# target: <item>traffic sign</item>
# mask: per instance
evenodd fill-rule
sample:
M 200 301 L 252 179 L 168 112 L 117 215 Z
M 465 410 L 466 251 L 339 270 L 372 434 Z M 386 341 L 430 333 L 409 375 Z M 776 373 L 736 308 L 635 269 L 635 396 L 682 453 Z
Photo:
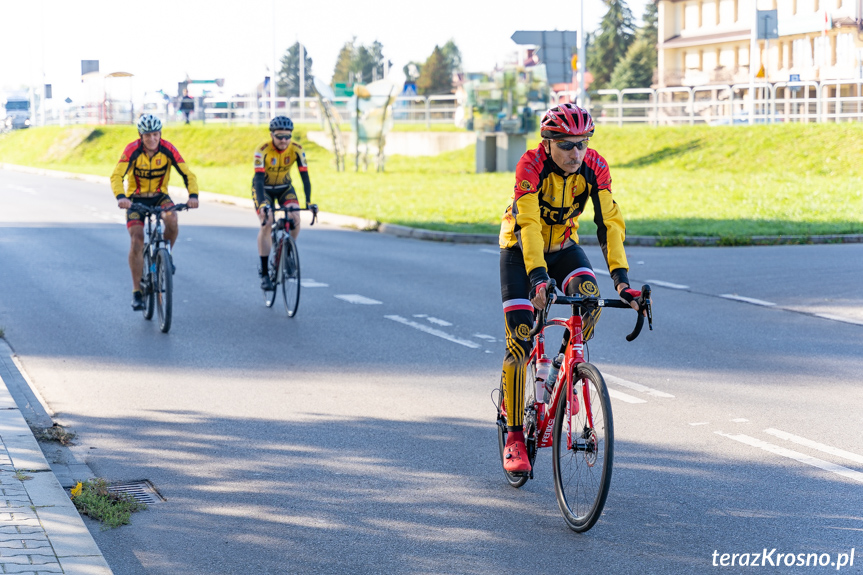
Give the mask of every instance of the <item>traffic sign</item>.
M 510 38 L 518 45 L 534 45 L 539 47 L 536 53 L 541 63 L 545 64 L 549 84 L 568 83 L 572 81 L 572 58 L 577 49 L 577 33 L 573 31 L 516 31 Z

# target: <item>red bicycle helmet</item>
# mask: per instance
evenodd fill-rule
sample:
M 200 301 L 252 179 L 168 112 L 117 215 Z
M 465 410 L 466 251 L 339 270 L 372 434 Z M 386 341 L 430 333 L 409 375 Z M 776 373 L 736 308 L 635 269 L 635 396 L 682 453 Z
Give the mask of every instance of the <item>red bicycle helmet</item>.
M 544 116 L 541 123 L 541 138 L 555 139 L 573 136 L 585 136 L 592 137 L 595 127 L 590 112 L 571 103 L 564 103 L 549 109 Z

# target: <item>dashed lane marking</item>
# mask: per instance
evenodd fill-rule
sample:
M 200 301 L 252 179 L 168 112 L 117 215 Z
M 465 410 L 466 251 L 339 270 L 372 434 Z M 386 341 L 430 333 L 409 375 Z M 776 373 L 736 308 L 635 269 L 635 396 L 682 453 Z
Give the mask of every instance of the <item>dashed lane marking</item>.
M 413 318 L 414 317 L 419 318 L 425 318 L 429 322 L 441 326 L 446 327 L 454 325 L 447 321 L 437 318 L 429 316 L 426 314 L 414 314 Z
M 335 297 L 342 300 L 352 304 L 369 305 L 378 305 L 384 303 L 361 295 L 355 294 L 339 294 L 334 296 Z
M 301 279 L 300 283 L 302 287 L 307 288 L 329 287 L 329 285 L 325 283 L 315 281 L 315 280 L 310 278 L 308 279 Z
M 863 483 L 863 473 L 838 465 L 798 452 L 762 441 L 752 437 L 740 434 L 728 434 L 721 431 L 715 431 L 716 434 L 753 447 L 812 466 L 858 482 Z
M 776 306 L 776 304 L 772 302 L 768 302 L 763 300 L 741 296 L 734 294 L 720 294 L 719 297 L 732 300 L 739 301 L 752 304 L 761 306 L 770 307 Z
M 863 325 L 863 321 L 857 319 L 830 314 L 822 313 L 816 313 L 815 316 L 825 319 L 858 325 Z
M 683 290 L 687 290 L 691 288 L 685 285 L 672 283 L 654 279 L 649 279 L 645 282 L 652 286 L 654 285 L 671 289 Z
M 863 464 L 863 456 L 837 448 L 823 444 L 795 435 L 779 430 L 772 428 L 764 429 L 765 433 L 769 434 L 781 439 L 789 441 L 814 449 L 840 457 L 854 462 Z
M 615 389 L 607 388 L 610 397 L 627 403 L 636 404 L 643 403 L 647 403 L 646 400 L 636 397 L 627 394 L 616 390 Z
M 488 253 L 496 255 L 497 255 L 501 254 L 499 250 L 494 250 L 486 248 L 482 248 L 478 250 L 484 253 Z
M 744 423 L 749 421 L 748 419 L 744 418 L 738 418 L 730 420 L 735 423 Z
M 673 398 L 676 396 L 655 389 L 608 374 L 604 374 L 605 380 L 609 383 L 621 386 L 657 397 L 668 398 Z
M 465 340 L 443 331 L 408 319 L 397 315 L 384 315 L 385 318 L 408 326 L 423 332 L 469 348 L 476 349 L 482 346 L 475 342 L 469 340 Z
M 485 340 L 491 342 L 496 342 L 497 340 L 498 339 L 493 336 L 488 335 L 484 334 L 476 333 L 471 336 L 473 337 Z

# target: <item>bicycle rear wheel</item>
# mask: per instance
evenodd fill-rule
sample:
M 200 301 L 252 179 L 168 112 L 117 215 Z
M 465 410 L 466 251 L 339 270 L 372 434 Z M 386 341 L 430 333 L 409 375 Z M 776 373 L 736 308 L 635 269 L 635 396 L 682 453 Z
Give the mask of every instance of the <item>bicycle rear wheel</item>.
M 266 307 L 271 308 L 276 300 L 278 289 L 278 272 L 274 276 L 268 269 L 263 272 L 270 275 L 270 279 L 274 285 L 272 290 L 262 290 Z M 275 259 L 273 260 L 277 262 L 280 261 L 279 241 L 276 241 L 272 244 L 270 257 Z
M 568 400 L 565 389 L 559 402 L 553 429 L 553 468 L 555 489 L 560 509 L 568 526 L 576 532 L 588 531 L 600 517 L 608 494 L 612 474 L 613 452 L 613 423 L 610 401 L 604 380 L 596 367 L 587 363 L 577 365 L 576 374 L 572 382 L 578 405 L 578 414 L 571 410 L 571 421 L 567 421 L 566 410 Z M 593 426 L 589 425 L 587 417 L 587 406 L 584 396 L 586 390 Z M 571 428 L 572 448 L 567 447 L 567 432 Z
M 502 385 L 499 390 L 500 396 L 500 405 L 498 409 L 498 436 L 499 450 L 502 468 L 504 461 L 504 452 L 508 434 L 507 430 L 505 397 Z M 524 428 L 525 442 L 529 460 L 532 468 L 536 459 L 535 423 L 527 421 L 525 417 Z M 535 387 L 535 360 L 532 359 L 526 367 L 525 384 L 526 405 L 534 404 L 533 391 Z M 522 487 L 531 476 L 528 474 L 511 474 L 504 469 L 505 477 L 510 485 L 516 488 Z
M 282 285 L 283 300 L 288 317 L 294 317 L 297 311 L 300 297 L 300 265 L 297 247 L 292 237 L 288 234 L 285 238 L 282 251 L 281 263 L 279 269 L 279 279 Z
M 151 320 L 154 314 L 155 308 L 155 302 L 153 284 L 152 262 L 148 251 L 145 247 L 142 275 L 140 286 L 144 303 L 143 315 L 146 320 Z
M 171 257 L 167 249 L 163 248 L 157 252 L 156 273 L 156 280 L 154 289 L 160 324 L 160 329 L 163 333 L 167 333 L 170 329 L 172 321 L 172 287 L 173 274 Z

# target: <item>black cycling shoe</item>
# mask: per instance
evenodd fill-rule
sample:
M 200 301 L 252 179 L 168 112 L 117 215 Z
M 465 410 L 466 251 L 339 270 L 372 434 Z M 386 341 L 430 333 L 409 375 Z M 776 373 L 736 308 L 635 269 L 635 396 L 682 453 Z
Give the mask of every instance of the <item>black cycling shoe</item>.
M 267 291 L 271 291 L 275 289 L 275 287 L 272 281 L 268 275 L 262 275 L 261 278 L 261 289 Z
M 142 294 L 140 291 L 134 291 L 133 294 L 133 299 L 131 304 L 133 311 L 142 311 L 145 307 Z

